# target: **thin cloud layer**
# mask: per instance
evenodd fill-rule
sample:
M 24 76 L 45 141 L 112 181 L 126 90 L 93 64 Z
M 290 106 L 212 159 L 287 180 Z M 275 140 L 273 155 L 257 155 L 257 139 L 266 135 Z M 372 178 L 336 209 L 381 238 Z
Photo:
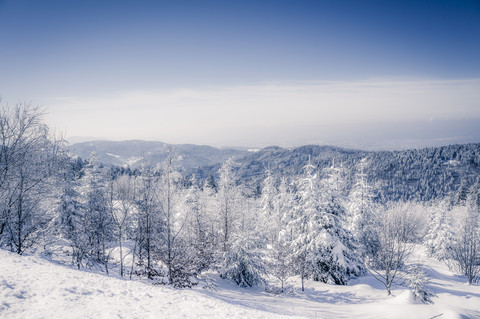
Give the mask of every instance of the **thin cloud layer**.
M 60 129 L 66 129 L 68 135 L 76 136 L 89 135 L 100 136 L 110 139 L 140 139 L 161 140 L 174 143 L 193 143 L 219 145 L 229 144 L 256 146 L 267 144 L 285 145 L 285 131 L 289 134 L 289 144 L 303 144 L 316 140 L 328 142 L 337 134 L 349 139 L 349 127 L 370 125 L 374 127 L 378 124 L 427 121 L 451 121 L 480 119 L 480 79 L 440 80 L 394 80 L 374 79 L 358 81 L 278 83 L 225 87 L 205 87 L 162 90 L 145 90 L 98 96 L 53 98 L 41 102 L 49 107 L 48 121 Z M 388 130 L 384 124 L 381 130 Z

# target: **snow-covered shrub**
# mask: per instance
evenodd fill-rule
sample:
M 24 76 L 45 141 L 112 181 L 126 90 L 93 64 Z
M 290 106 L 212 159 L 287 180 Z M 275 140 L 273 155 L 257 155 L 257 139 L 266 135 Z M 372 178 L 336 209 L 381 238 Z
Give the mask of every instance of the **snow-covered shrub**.
M 407 280 L 409 287 L 412 289 L 410 293 L 410 298 L 413 303 L 417 303 L 432 304 L 435 302 L 431 298 L 438 297 L 425 286 L 429 281 L 425 273 L 421 267 L 417 265 L 415 265 L 408 271 Z

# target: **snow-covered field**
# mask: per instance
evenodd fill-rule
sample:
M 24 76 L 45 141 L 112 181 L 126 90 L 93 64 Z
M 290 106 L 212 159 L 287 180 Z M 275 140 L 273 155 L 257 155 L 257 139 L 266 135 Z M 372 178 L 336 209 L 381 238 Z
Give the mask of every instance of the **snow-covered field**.
M 391 297 L 387 297 L 382 285 L 369 275 L 351 281 L 348 286 L 335 286 L 309 281 L 305 293 L 296 288 L 294 293 L 280 296 L 265 292 L 265 288 L 240 288 L 228 281 L 220 279 L 214 274 L 208 274 L 216 289 L 205 289 L 203 281 L 193 289 L 177 289 L 135 281 L 131 281 L 66 267 L 36 256 L 21 256 L 0 250 L 0 318 L 282 318 L 293 317 L 328 318 L 480 318 L 480 286 L 466 286 L 464 277 L 451 273 L 443 263 L 428 259 L 421 254 L 416 254 L 412 260 L 424 262 L 428 276 L 432 279 L 428 287 L 437 294 L 433 305 L 415 304 L 410 301 L 408 290 L 399 287 L 395 288 Z M 291 283 L 298 287 L 298 283 L 293 279 Z

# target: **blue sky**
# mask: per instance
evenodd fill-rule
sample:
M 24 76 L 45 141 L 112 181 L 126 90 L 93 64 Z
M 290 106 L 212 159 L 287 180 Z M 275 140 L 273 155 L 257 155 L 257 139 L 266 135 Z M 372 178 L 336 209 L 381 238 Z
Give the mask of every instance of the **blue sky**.
M 0 0 L 0 92 L 3 104 L 24 100 L 48 107 L 47 121 L 69 135 L 98 136 L 113 139 L 144 138 L 176 143 L 194 143 L 220 145 L 247 144 L 257 146 L 279 144 L 285 146 L 309 143 L 345 143 L 363 132 L 370 144 L 387 129 L 384 123 L 417 123 L 437 121 L 440 128 L 449 120 L 453 129 L 443 132 L 438 127 L 435 134 L 417 135 L 424 144 L 447 143 L 437 141 L 480 141 L 480 131 L 462 131 L 463 121 L 480 120 L 480 4 L 479 0 L 461 1 L 280 1 L 46 1 Z M 411 139 L 401 128 L 389 134 L 399 141 Z

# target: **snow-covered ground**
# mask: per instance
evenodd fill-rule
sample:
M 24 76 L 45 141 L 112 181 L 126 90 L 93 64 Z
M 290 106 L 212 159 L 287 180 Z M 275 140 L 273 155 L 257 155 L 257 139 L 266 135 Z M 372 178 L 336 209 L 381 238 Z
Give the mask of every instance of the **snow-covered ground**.
M 266 292 L 264 288 L 240 288 L 212 273 L 208 275 L 215 289 L 204 289 L 205 283 L 201 282 L 193 289 L 174 289 L 169 287 L 116 278 L 63 266 L 36 256 L 21 256 L 0 250 L 0 318 L 7 318 L 273 318 L 301 317 L 316 318 L 433 318 L 480 318 L 480 286 L 466 286 L 465 278 L 451 273 L 443 263 L 428 259 L 421 254 L 414 255 L 414 260 L 425 263 L 427 274 L 432 280 L 429 285 L 430 289 L 437 294 L 433 305 L 415 304 L 410 301 L 408 290 L 396 287 L 393 292 L 394 296 L 387 297 L 381 284 L 369 275 L 354 280 L 347 286 L 334 286 L 308 281 L 305 293 L 299 290 L 287 295 L 276 295 Z M 291 284 L 299 288 L 298 282 L 292 279 Z

